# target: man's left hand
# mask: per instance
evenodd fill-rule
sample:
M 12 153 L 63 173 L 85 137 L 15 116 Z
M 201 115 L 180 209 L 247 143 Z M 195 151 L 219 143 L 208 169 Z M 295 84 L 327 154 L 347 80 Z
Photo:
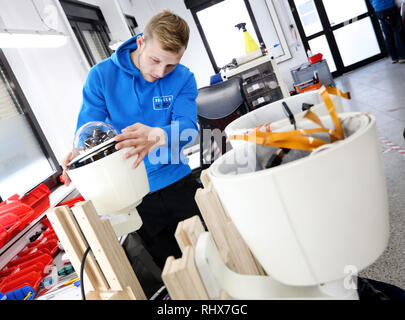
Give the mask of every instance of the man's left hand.
M 139 165 L 146 155 L 154 148 L 166 144 L 166 135 L 163 129 L 158 127 L 150 127 L 146 125 L 140 123 L 136 123 L 123 129 L 121 134 L 120 134 L 115 137 L 115 141 L 117 141 L 116 148 L 118 150 L 128 147 L 132 149 L 125 153 L 125 157 L 128 158 L 135 155 L 139 155 L 138 156 L 133 166 L 135 168 Z

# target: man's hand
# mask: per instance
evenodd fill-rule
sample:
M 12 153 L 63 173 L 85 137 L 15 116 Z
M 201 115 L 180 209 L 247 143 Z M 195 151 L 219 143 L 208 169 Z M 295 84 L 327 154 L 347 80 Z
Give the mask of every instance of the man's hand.
M 150 127 L 140 123 L 136 123 L 123 129 L 121 134 L 115 137 L 115 141 L 120 142 L 115 145 L 117 150 L 128 147 L 132 147 L 125 155 L 126 159 L 137 154 L 138 156 L 133 166 L 135 168 L 139 165 L 146 155 L 154 148 L 166 144 L 166 135 L 163 129 L 156 127 Z
M 63 167 L 62 179 L 64 180 L 64 184 L 67 186 L 69 186 L 71 182 L 71 180 L 67 174 L 67 166 L 71 160 L 75 157 L 75 154 L 73 150 L 64 158 L 62 165 Z

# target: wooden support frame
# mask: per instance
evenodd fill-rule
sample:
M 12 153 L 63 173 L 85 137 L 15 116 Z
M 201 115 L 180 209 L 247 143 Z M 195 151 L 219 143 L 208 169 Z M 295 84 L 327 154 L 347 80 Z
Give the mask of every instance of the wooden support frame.
M 60 206 L 47 213 L 48 218 L 72 264 L 74 269 L 79 272 L 83 255 L 87 248 L 88 244 L 77 223 L 71 211 L 68 206 Z M 90 252 L 86 261 L 86 267 L 84 270 L 84 281 L 89 291 L 94 291 L 97 287 L 101 290 L 107 290 L 110 288 L 101 270 L 92 253 Z
M 180 222 L 177 227 L 175 233 L 175 237 L 178 244 L 182 252 L 184 252 L 184 249 L 188 246 L 195 248 L 196 246 L 199 235 L 203 232 L 206 232 L 199 217 L 197 215 Z
M 227 267 L 237 273 L 241 274 L 262 275 L 266 275 L 265 271 L 254 257 L 232 221 L 224 209 L 220 200 L 214 189 L 206 168 L 201 172 L 201 181 L 204 187 L 197 190 L 195 197 L 196 202 L 199 207 L 201 214 L 214 241 L 221 257 Z
M 91 250 L 87 258 L 84 273 L 84 278 L 86 295 L 86 299 L 107 300 L 112 300 L 116 299 L 123 300 L 142 300 L 146 299 L 144 292 L 120 244 L 108 219 L 100 219 L 91 201 L 85 201 L 77 203 L 71 210 L 66 206 L 57 207 L 50 211 L 47 215 L 57 235 L 68 255 L 76 272 L 80 271 L 81 261 L 84 252 L 89 245 Z
M 231 219 L 226 213 L 213 187 L 206 170 L 201 172 L 201 178 L 204 188 L 197 190 L 195 197 L 198 206 L 205 223 L 217 247 L 222 260 L 228 268 L 239 274 L 266 275 L 265 271 L 254 257 L 237 230 Z M 197 269 L 194 259 L 195 249 L 199 235 L 205 231 L 201 221 L 197 215 L 180 222 L 179 223 L 175 232 L 175 237 L 182 252 L 182 256 L 179 260 L 171 256 L 167 258 L 162 274 L 162 278 L 170 295 L 173 300 L 182 300 L 209 299 L 207 292 Z M 218 299 L 223 300 L 227 300 L 231 297 L 223 289 Z
M 173 256 L 168 257 L 165 264 L 162 274 L 162 278 L 170 295 L 173 300 L 207 300 L 209 299 L 203 283 L 200 277 L 194 261 L 194 248 L 191 246 L 186 246 L 183 250 L 183 254 L 181 258 L 175 260 Z
M 205 231 L 205 230 L 200 219 L 197 215 L 179 222 L 175 232 L 175 237 L 182 252 L 182 258 L 176 259 L 172 256 L 167 258 L 162 274 L 162 278 L 170 295 L 173 300 L 208 300 L 209 298 L 204 285 L 201 279 L 194 260 L 195 248 L 199 235 Z
M 182 256 L 180 259 L 176 259 L 172 256 L 167 258 L 162 274 L 162 278 L 170 295 L 173 300 L 206 300 L 210 299 L 201 278 L 195 262 L 195 250 L 198 238 L 205 230 L 199 216 L 197 215 L 179 222 L 175 232 L 175 237 L 182 252 Z M 225 290 L 222 290 L 218 299 L 221 300 L 230 300 L 231 298 Z

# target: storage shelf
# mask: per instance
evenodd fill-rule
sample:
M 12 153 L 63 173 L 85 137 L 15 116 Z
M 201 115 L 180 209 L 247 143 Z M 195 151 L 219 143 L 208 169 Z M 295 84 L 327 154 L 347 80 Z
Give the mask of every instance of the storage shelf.
M 67 187 L 63 185 L 54 190 L 49 196 L 50 200 L 50 208 L 44 212 L 37 218 L 30 223 L 19 233 L 7 242 L 0 250 L 0 270 L 30 242 L 29 238 L 36 234 L 36 232 L 40 232 L 43 226 L 40 222 L 46 215 L 47 211 L 53 209 L 57 204 L 61 202 L 76 190 L 72 185 Z

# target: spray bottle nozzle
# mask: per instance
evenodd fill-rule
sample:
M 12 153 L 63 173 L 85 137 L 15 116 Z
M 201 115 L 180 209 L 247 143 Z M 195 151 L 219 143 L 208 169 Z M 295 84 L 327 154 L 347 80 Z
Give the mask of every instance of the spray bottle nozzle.
M 246 23 L 240 23 L 234 26 L 236 27 L 240 30 L 242 29 L 243 32 L 247 31 L 246 27 Z

